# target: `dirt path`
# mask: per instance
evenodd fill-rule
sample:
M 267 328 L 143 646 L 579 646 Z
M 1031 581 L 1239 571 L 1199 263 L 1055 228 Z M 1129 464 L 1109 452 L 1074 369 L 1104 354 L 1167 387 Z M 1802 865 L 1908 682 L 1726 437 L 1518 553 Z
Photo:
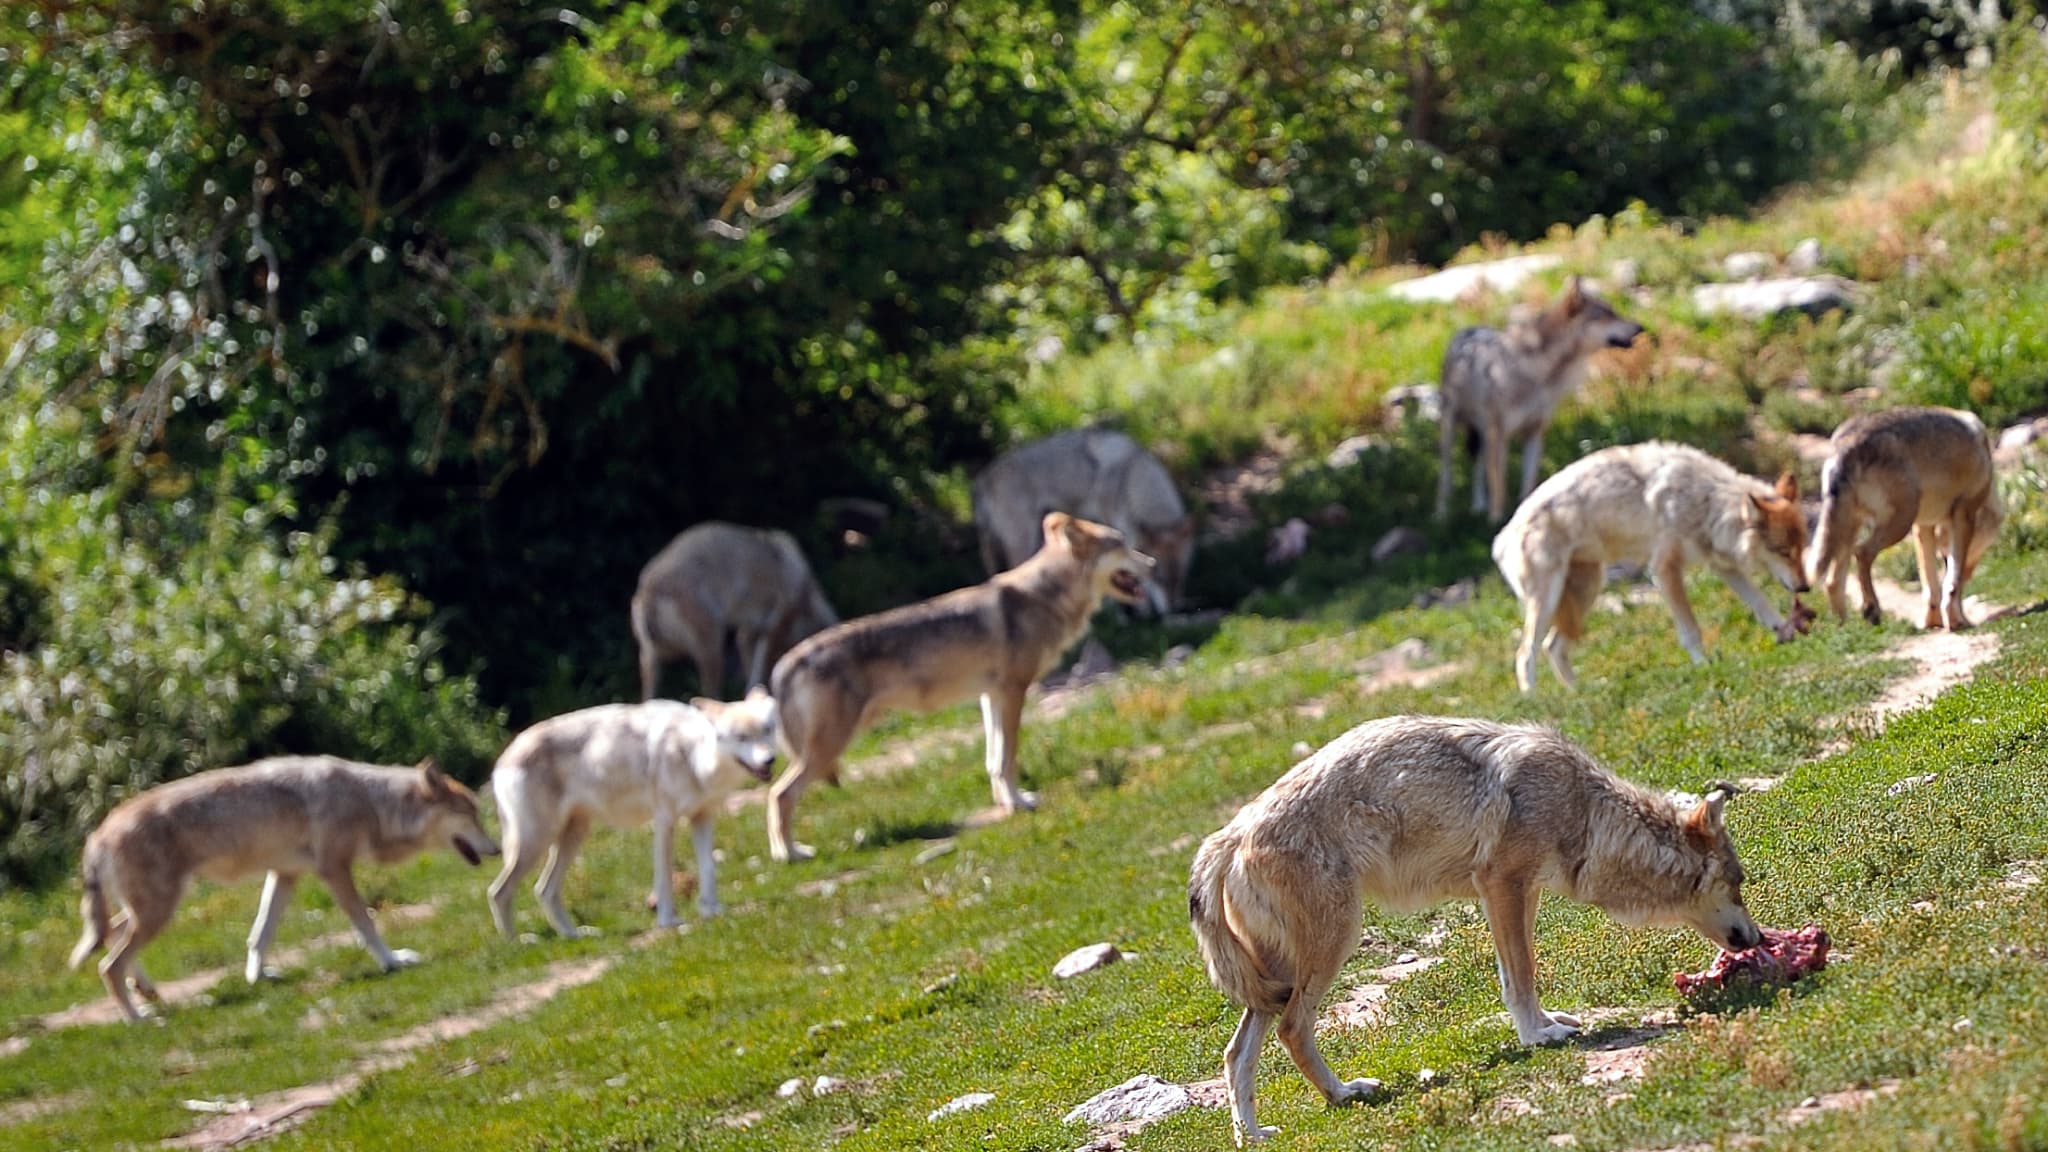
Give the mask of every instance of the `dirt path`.
M 554 963 L 541 980 L 505 990 L 476 1012 L 440 1018 L 381 1042 L 340 1077 L 325 1082 L 269 1093 L 252 1100 L 218 1105 L 224 1110 L 190 1133 L 165 1142 L 165 1147 L 214 1152 L 239 1147 L 280 1133 L 306 1120 L 311 1114 L 342 1099 L 362 1085 L 369 1077 L 403 1067 L 419 1049 L 466 1035 L 529 1012 L 561 992 L 596 981 L 613 963 L 612 956 Z
M 1923 707 L 1954 686 L 1968 681 L 1978 668 L 1998 657 L 2002 642 L 1996 633 L 1974 629 L 1965 632 L 1927 631 L 1901 641 L 1886 652 L 1888 657 L 1911 661 L 1915 670 L 1892 683 L 1866 712 L 1880 730 L 1891 717 Z M 1875 581 L 1883 611 L 1918 627 L 1924 616 L 1923 596 L 1891 580 Z M 1968 618 L 1979 625 L 2011 612 L 2007 607 L 1971 597 L 1964 602 Z
M 50 1031 L 82 1026 L 117 1023 L 122 1017 L 110 997 L 101 996 L 40 1018 L 35 1023 L 41 1030 Z M 242 974 L 240 968 L 220 967 L 159 984 L 159 991 L 166 1004 L 176 1005 L 194 1000 L 225 979 Z M 272 965 L 279 967 L 296 967 L 316 952 L 356 943 L 358 939 L 352 930 L 326 934 L 304 944 L 274 952 L 269 958 Z M 395 905 L 377 910 L 377 918 L 381 926 L 417 922 L 432 916 L 437 910 L 433 904 Z

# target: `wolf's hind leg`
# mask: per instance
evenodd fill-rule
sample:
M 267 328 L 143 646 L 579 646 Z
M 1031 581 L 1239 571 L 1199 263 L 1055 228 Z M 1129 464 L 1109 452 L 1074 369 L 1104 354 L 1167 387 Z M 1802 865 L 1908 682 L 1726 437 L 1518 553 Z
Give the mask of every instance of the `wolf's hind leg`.
M 252 928 L 248 943 L 245 979 L 250 984 L 256 984 L 264 974 L 264 959 L 274 940 L 278 925 L 292 898 L 297 877 L 272 871 L 267 876 L 257 918 Z
M 1233 1135 L 1238 1147 L 1259 1142 L 1279 1132 L 1277 1127 L 1261 1126 L 1256 1122 L 1254 1112 L 1256 1064 L 1274 1018 L 1248 1009 L 1244 1013 L 1225 1050 L 1224 1079 L 1231 1104 Z
M 535 888 L 536 896 L 551 927 L 564 938 L 574 939 L 597 935 L 596 929 L 577 926 L 566 909 L 563 893 L 567 873 L 589 832 L 591 819 L 586 811 L 576 811 L 566 818 L 550 849 Z
M 1344 1105 L 1368 1099 L 1382 1088 L 1379 1080 L 1367 1078 L 1340 1081 L 1321 1054 L 1315 1039 L 1315 1025 L 1321 994 L 1310 996 L 1306 985 L 1298 985 L 1282 1014 L 1278 1031 L 1279 1039 L 1300 1070 L 1322 1093 L 1331 1105 Z

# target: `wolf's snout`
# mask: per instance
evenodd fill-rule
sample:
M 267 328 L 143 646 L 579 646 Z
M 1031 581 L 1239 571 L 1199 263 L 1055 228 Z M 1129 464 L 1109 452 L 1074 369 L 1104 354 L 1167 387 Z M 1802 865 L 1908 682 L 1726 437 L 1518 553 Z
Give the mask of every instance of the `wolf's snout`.
M 1645 329 L 1639 325 L 1632 325 L 1628 328 L 1613 334 L 1609 337 L 1609 346 L 1616 348 L 1624 349 L 1632 347 L 1636 340 L 1644 333 Z
M 1760 929 L 1751 924 L 1738 924 L 1729 931 L 1729 943 L 1731 951 L 1741 951 L 1756 947 L 1762 942 L 1763 937 Z
M 480 865 L 483 855 L 498 856 L 500 851 L 496 845 L 486 840 L 481 848 L 471 844 L 468 838 L 458 835 L 451 838 L 455 851 L 472 867 Z

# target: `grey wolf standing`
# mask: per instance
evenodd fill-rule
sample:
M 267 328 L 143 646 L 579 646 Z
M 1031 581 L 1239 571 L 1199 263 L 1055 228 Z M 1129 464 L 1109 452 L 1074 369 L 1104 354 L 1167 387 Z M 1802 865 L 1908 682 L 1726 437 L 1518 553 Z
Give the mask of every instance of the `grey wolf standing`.
M 1061 433 L 1019 446 L 992 463 L 973 480 L 974 516 L 985 566 L 991 575 L 1013 568 L 1035 554 L 1043 541 L 1039 521 L 1046 512 L 1055 510 L 1117 528 L 1136 549 L 1154 558 L 1158 565 L 1144 583 L 1146 604 L 1160 616 L 1179 605 L 1194 550 L 1195 525 L 1164 465 L 1125 434 L 1095 426 Z
M 1726 950 L 1754 946 L 1763 937 L 1740 900 L 1744 874 L 1723 824 L 1723 795 L 1717 791 L 1689 812 L 1600 768 L 1584 751 L 1549 729 L 1412 715 L 1362 723 L 1289 771 L 1198 848 L 1189 885 L 1190 919 L 1211 981 L 1245 1011 L 1226 1049 L 1224 1073 L 1239 1145 L 1271 1135 L 1254 1118 L 1254 1070 L 1268 1030 L 1277 1021 L 1280 1041 L 1301 1071 L 1333 1105 L 1364 1099 L 1379 1087 L 1373 1079 L 1339 1081 L 1314 1041 L 1318 1004 L 1359 941 L 1362 895 L 1392 911 L 1413 911 L 1450 898 L 1477 898 L 1492 930 L 1505 1003 L 1522 1044 L 1556 1042 L 1578 1031 L 1578 1018 L 1543 1009 L 1536 990 L 1533 927 L 1541 888 L 1605 910 L 1624 924 L 1684 924 Z
M 1544 648 L 1559 679 L 1569 687 L 1576 682 L 1568 655 L 1604 582 L 1609 563 L 1644 560 L 1673 617 L 1681 644 L 1695 664 L 1706 659 L 1700 632 L 1684 589 L 1683 572 L 1688 563 L 1706 562 L 1781 641 L 1797 635 L 1797 624 L 1782 617 L 1743 571 L 1758 564 L 1796 594 L 1809 588 L 1803 562 L 1808 534 L 1795 479 L 1787 472 L 1774 487 L 1741 474 L 1719 460 L 1684 445 L 1652 442 L 1608 448 L 1579 459 L 1548 479 L 1518 509 L 1493 542 L 1491 554 L 1524 607 L 1524 625 L 1517 661 L 1517 679 L 1524 693 L 1534 689 L 1538 646 Z
M 777 664 L 772 679 L 784 748 L 793 760 L 773 787 L 767 817 L 771 852 L 778 862 L 809 858 L 813 850 L 792 840 L 790 825 L 799 796 L 815 780 L 836 782 L 839 759 L 856 734 L 893 709 L 908 708 L 928 712 L 979 694 L 986 738 L 986 767 L 996 804 L 1007 813 L 1035 807 L 1035 795 L 1020 790 L 1014 757 L 1026 692 L 1086 633 L 1091 616 L 1106 595 L 1128 604 L 1139 602 L 1152 560 L 1130 548 L 1119 530 L 1054 511 L 1043 518 L 1044 545 L 1029 560 L 978 585 L 836 626 L 803 641 Z
M 1857 416 L 1843 423 L 1831 438 L 1831 454 L 1822 471 L 1823 505 L 1812 553 L 1813 578 L 1824 586 L 1837 619 L 1846 618 L 1845 588 L 1850 551 L 1854 551 L 1865 620 L 1876 624 L 1881 614 L 1871 577 L 1875 555 L 1913 532 L 1926 605 L 1924 627 L 1967 628 L 1962 591 L 2004 520 L 1985 428 L 1975 414 L 1943 408 L 1904 407 Z M 1946 576 L 1936 580 L 1935 557 L 1946 551 Z
M 551 718 L 522 731 L 499 758 L 491 777 L 504 837 L 505 864 L 488 891 L 493 917 L 501 934 L 513 936 L 513 887 L 546 856 L 535 891 L 549 924 L 564 937 L 584 934 L 570 919 L 562 899 L 563 881 L 594 820 L 618 827 L 653 825 L 653 886 L 659 927 L 670 928 L 680 923 L 674 909 L 672 837 L 677 820 L 689 819 L 697 864 L 699 913 L 708 918 L 722 910 L 715 891 L 713 828 L 720 805 L 750 777 L 766 783 L 775 757 L 776 703 L 757 687 L 740 702 L 725 704 L 701 697 L 688 704 L 667 700 L 598 706 Z
M 1622 316 L 1572 278 L 1559 302 L 1531 317 L 1517 315 L 1506 328 L 1468 327 L 1455 333 L 1446 350 L 1440 386 L 1440 477 L 1434 515 L 1440 520 L 1447 516 L 1453 487 L 1453 458 L 1460 433 L 1469 428 L 1476 436 L 1479 458 L 1475 462 L 1472 511 L 1485 507 L 1494 524 L 1505 518 L 1507 459 L 1511 441 L 1524 442 L 1520 499 L 1526 500 L 1536 484 L 1544 436 L 1557 405 L 1580 384 L 1592 355 L 1604 348 L 1628 348 L 1645 329 Z
M 138 963 L 139 950 L 166 926 L 192 875 L 225 883 L 256 872 L 268 872 L 258 917 L 248 940 L 246 978 L 254 984 L 264 972 L 264 957 L 300 876 L 310 873 L 321 878 L 373 957 L 385 972 L 418 961 L 416 952 L 388 949 L 355 886 L 351 867 L 359 854 L 384 862 L 400 861 L 437 844 L 450 847 L 472 865 L 499 851 L 481 825 L 474 795 L 426 762 L 415 769 L 371 766 L 327 757 L 279 757 L 244 766 L 202 772 L 146 791 L 116 806 L 86 841 L 83 858 L 85 932 L 68 961 L 74 969 L 113 936 L 99 972 L 125 1018 L 140 1019 L 128 986 L 155 1004 L 161 997 Z M 109 923 L 113 902 L 126 909 Z
M 700 693 L 713 698 L 724 693 L 725 643 L 731 635 L 746 666 L 747 688 L 763 684 L 774 661 L 799 640 L 838 621 L 793 538 L 786 532 L 708 521 L 684 530 L 644 567 L 631 606 L 631 622 L 639 650 L 643 700 L 656 695 L 661 663 L 686 654 L 697 668 Z

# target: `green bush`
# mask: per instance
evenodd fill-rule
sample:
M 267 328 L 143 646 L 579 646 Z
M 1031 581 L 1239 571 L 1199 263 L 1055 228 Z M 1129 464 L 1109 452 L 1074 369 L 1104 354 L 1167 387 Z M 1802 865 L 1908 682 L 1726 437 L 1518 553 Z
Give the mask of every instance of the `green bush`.
M 329 753 L 373 761 L 410 763 L 429 755 L 457 775 L 477 780 L 503 740 L 502 721 L 479 703 L 472 679 L 444 674 L 432 632 L 417 623 L 424 607 L 392 583 L 340 572 L 329 553 L 332 531 L 279 533 L 273 509 L 223 498 L 212 505 L 183 496 L 160 509 L 124 515 L 119 483 L 70 492 L 19 482 L 28 453 L 18 437 L 0 447 L 9 482 L 0 492 L 0 585 L 14 609 L 0 655 L 0 887 L 50 874 L 107 809 L 128 795 L 195 771 L 284 752 Z M 187 539 L 178 529 L 181 518 L 198 530 Z
M 1910 335 L 1911 367 L 1904 376 L 1902 400 L 1974 410 L 1994 427 L 2048 409 L 2048 284 L 2033 282 L 1970 291 L 1947 306 L 1924 313 L 1912 326 Z

